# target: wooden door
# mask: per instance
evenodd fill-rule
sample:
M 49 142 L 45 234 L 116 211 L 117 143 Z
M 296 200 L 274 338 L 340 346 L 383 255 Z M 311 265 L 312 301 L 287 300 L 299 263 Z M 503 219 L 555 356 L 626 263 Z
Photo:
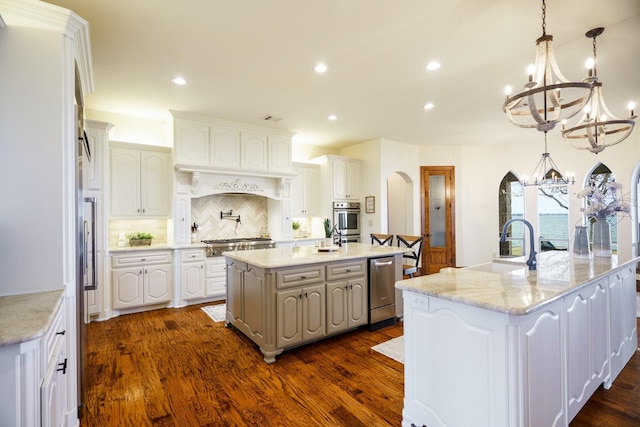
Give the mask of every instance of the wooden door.
M 422 226 L 425 239 L 423 246 L 422 263 L 422 270 L 424 274 L 438 273 L 441 268 L 456 265 L 455 256 L 455 212 L 454 205 L 455 183 L 455 170 L 453 166 L 432 167 L 422 166 L 421 171 L 422 217 L 423 216 Z

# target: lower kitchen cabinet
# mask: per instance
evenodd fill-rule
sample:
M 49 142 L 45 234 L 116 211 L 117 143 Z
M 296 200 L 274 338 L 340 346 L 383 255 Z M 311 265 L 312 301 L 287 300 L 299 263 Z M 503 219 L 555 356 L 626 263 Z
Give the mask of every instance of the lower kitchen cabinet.
M 203 298 L 207 296 L 205 265 L 205 249 L 197 249 L 179 250 L 177 259 L 180 261 L 180 297 L 183 302 L 179 304 L 181 306 L 187 303 L 185 301 Z
M 327 291 L 327 335 L 329 335 L 366 324 L 367 322 L 367 308 L 368 304 L 366 278 L 362 277 L 358 279 L 352 279 L 345 281 L 327 283 L 326 287 Z
M 206 297 L 219 297 L 224 299 L 226 292 L 226 275 L 225 260 L 223 256 L 207 257 L 206 264 Z
M 76 368 L 68 365 L 66 350 L 66 313 L 64 297 L 56 291 L 29 295 L 29 302 L 25 303 L 26 299 L 19 297 L 17 305 L 25 305 L 23 313 L 32 313 L 33 308 L 37 306 L 41 316 L 53 301 L 60 301 L 56 309 L 51 309 L 51 320 L 42 336 L 32 339 L 33 335 L 26 337 L 28 340 L 16 344 L 0 346 L 0 377 L 2 384 L 0 391 L 0 425 L 20 427 L 27 426 L 66 426 L 67 397 L 69 384 L 69 370 Z M 25 321 L 33 321 L 33 317 L 29 316 Z M 56 292 L 55 298 L 50 297 Z
M 170 251 L 152 251 L 148 252 L 141 252 L 112 255 L 112 277 L 113 309 L 122 309 L 167 303 L 171 300 L 173 293 L 173 275 Z
M 226 257 L 227 301 L 227 324 L 237 328 L 258 345 L 266 363 L 275 363 L 275 357 L 286 349 L 317 340 L 367 323 L 368 288 L 366 262 L 362 260 L 266 269 Z
M 326 306 L 325 285 L 323 283 L 318 285 L 276 292 L 276 300 L 277 326 L 276 339 L 278 347 L 289 347 L 322 338 L 326 335 Z

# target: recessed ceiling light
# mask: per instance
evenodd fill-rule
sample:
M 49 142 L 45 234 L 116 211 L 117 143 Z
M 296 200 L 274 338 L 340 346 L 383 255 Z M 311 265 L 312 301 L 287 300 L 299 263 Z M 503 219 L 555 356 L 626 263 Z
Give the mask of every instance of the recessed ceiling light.
M 428 110 L 432 109 L 434 106 L 434 104 L 430 102 L 428 103 L 426 103 L 423 107 L 423 109 Z
M 442 66 L 441 65 L 440 63 L 436 61 L 433 61 L 428 64 L 427 63 L 426 69 L 430 71 L 433 71 L 438 69 Z
M 321 63 L 320 63 L 316 65 L 314 69 L 317 73 L 323 73 L 327 71 L 327 67 L 325 64 Z
M 171 80 L 174 84 L 179 85 L 184 85 L 186 84 L 186 80 L 184 78 L 177 76 L 179 77 L 175 77 Z
M 334 121 L 337 120 L 337 116 L 335 115 L 329 115 L 328 118 L 328 120 Z

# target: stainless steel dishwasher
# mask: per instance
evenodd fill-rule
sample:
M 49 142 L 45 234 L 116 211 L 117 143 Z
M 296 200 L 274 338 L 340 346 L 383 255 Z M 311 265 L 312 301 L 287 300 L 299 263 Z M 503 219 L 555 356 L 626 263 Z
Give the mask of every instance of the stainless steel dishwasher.
M 369 330 L 373 330 L 392 325 L 396 323 L 395 290 L 395 257 L 385 257 L 369 259 L 368 271 L 369 283 Z

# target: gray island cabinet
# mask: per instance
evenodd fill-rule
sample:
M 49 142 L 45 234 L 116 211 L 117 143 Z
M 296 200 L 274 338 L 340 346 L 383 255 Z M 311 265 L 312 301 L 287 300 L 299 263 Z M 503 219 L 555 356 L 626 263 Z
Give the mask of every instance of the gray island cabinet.
M 396 281 L 402 278 L 401 266 L 404 249 L 395 247 L 385 247 L 356 243 L 348 243 L 334 250 L 305 246 L 226 252 L 227 286 L 226 319 L 227 327 L 232 325 L 258 345 L 266 363 L 274 363 L 277 355 L 288 349 L 353 329 L 368 323 L 368 282 L 367 259 L 394 256 L 396 268 Z
M 404 291 L 405 394 L 402 425 L 512 427 L 567 426 L 601 383 L 607 390 L 637 349 L 635 270 L 638 258 L 626 260 L 611 258 L 576 259 L 566 252 L 547 252 L 538 256 L 538 271 L 529 271 L 524 263 L 510 263 L 502 260 L 463 269 L 444 268 L 440 273 L 397 282 L 396 287 Z

